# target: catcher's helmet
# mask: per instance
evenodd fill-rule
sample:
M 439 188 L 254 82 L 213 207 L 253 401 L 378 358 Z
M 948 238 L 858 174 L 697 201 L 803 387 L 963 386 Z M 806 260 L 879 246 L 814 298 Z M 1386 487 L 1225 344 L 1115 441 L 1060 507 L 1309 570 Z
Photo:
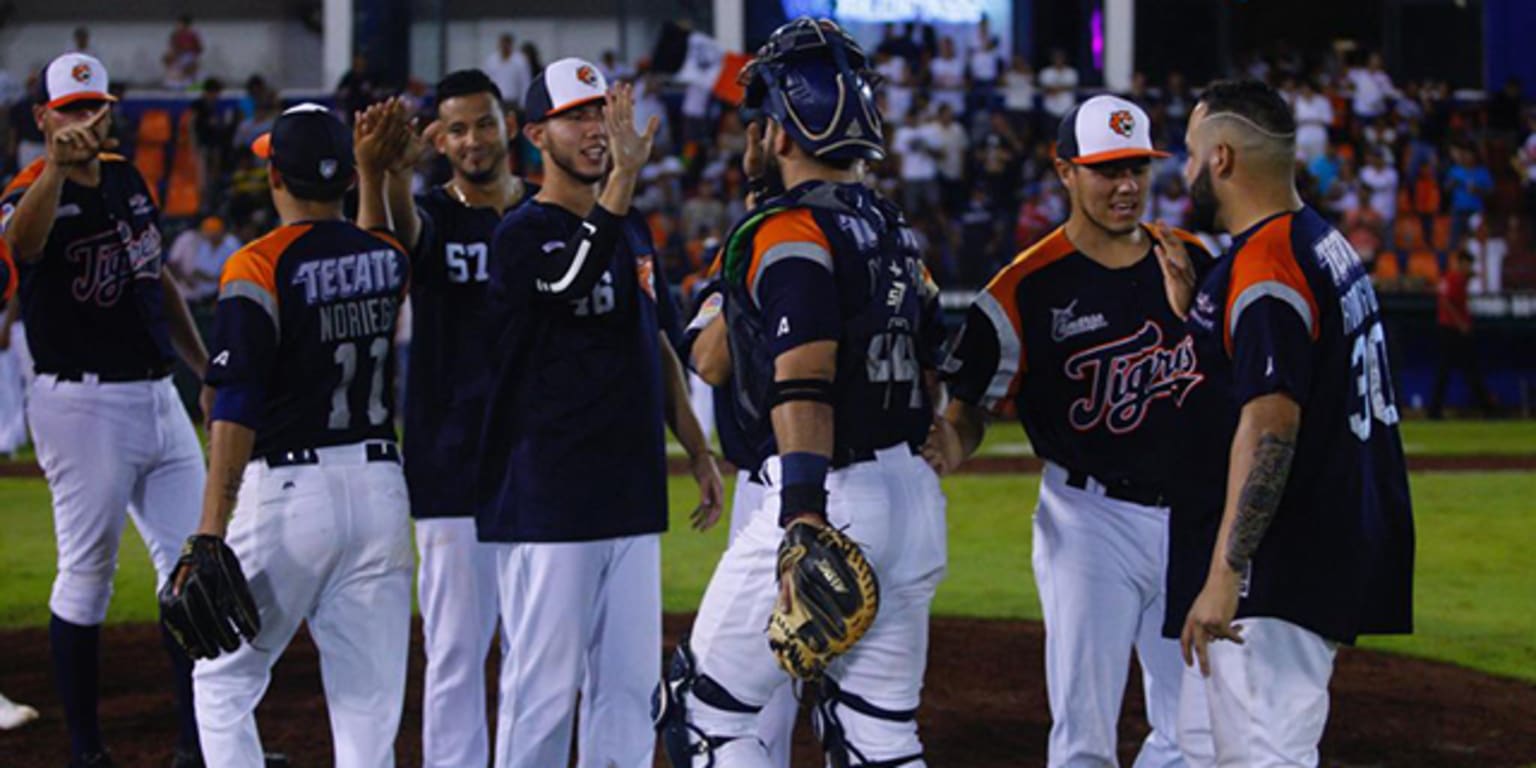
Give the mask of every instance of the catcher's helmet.
M 797 145 L 817 158 L 831 160 L 884 159 L 882 125 L 873 90 L 876 76 L 868 65 L 868 58 L 857 42 L 833 21 L 801 17 L 782 26 L 773 33 L 739 77 L 746 89 L 742 116 L 749 122 L 765 115 L 779 123 Z

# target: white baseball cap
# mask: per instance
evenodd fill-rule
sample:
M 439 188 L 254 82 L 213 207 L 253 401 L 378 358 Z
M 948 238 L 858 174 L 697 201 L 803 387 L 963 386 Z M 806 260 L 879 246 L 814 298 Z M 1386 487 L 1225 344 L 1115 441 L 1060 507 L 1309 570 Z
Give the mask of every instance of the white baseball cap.
M 530 84 L 524 102 L 526 111 L 525 122 L 536 123 L 569 110 L 606 98 L 608 85 L 602 71 L 595 65 L 582 59 L 573 57 L 558 60 L 548 65 Z
M 1089 99 L 1074 108 L 1063 117 L 1059 127 L 1056 153 L 1057 157 L 1083 166 L 1132 158 L 1152 158 L 1169 157 L 1168 153 L 1154 150 L 1150 134 L 1150 120 L 1144 110 L 1131 101 L 1111 95 L 1100 95 Z
M 57 57 L 46 67 L 45 78 L 48 109 L 56 109 L 71 103 L 84 100 L 109 101 L 118 100 L 109 93 L 109 82 L 107 70 L 100 60 L 84 53 L 72 52 Z

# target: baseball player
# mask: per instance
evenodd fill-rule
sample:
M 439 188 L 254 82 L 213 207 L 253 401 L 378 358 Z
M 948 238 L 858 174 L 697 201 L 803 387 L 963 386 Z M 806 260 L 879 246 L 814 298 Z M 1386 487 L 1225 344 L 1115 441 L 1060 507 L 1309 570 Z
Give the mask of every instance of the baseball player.
M 858 543 L 879 576 L 880 608 L 864 638 L 826 671 L 816 716 L 830 764 L 924 765 L 915 718 L 925 661 L 929 604 L 945 569 L 944 503 L 935 474 L 916 453 L 933 417 L 926 370 L 927 323 L 922 295 L 933 290 L 921 271 L 916 239 L 899 210 L 859 182 L 865 161 L 882 159 L 881 122 L 868 82 L 867 58 L 852 38 L 831 22 L 800 19 L 777 29 L 745 73 L 751 141 L 758 141 L 765 160 L 762 179 L 777 176 L 788 191 L 766 198 L 733 232 L 726 246 L 724 307 L 735 415 L 750 445 L 764 448 L 762 501 L 716 566 L 691 634 L 668 669 L 659 726 L 672 765 L 770 766 L 759 736 L 759 710 L 790 681 L 769 646 L 765 627 L 780 592 L 775 577 L 783 526 L 836 526 Z
M 481 70 L 462 70 L 446 75 L 436 86 L 436 119 L 424 133 L 454 169 L 450 181 L 411 198 L 412 170 L 425 142 L 415 141 L 405 122 L 404 106 L 381 105 L 371 111 L 392 117 L 389 128 L 409 141 L 380 159 L 361 158 L 359 172 L 363 196 L 359 226 L 390 226 L 413 255 L 411 302 L 412 342 L 406 381 L 404 460 L 420 559 L 418 589 L 427 659 L 422 723 L 423 761 L 428 768 L 486 766 L 490 755 L 486 728 L 485 657 L 496 631 L 498 610 L 494 546 L 477 542 L 467 467 L 474 466 L 485 405 L 483 388 L 488 347 L 481 314 L 488 280 L 491 238 L 504 213 L 526 199 L 530 186 L 509 172 L 507 124 L 498 87 Z M 370 197 L 387 175 L 387 219 L 376 215 Z
M 1190 154 L 1185 170 L 1199 227 L 1233 234 L 1231 249 L 1200 285 L 1187 316 L 1202 385 L 1186 405 L 1178 488 L 1171 518 L 1166 635 L 1180 638 L 1188 664 L 1181 702 L 1180 743 L 1192 766 L 1315 766 L 1328 711 L 1328 686 L 1337 645 L 1353 643 L 1359 634 L 1410 632 L 1414 539 L 1411 506 L 1385 331 L 1367 271 L 1347 239 L 1299 199 L 1293 177 L 1296 123 L 1282 96 L 1262 82 L 1222 82 L 1208 87 L 1191 115 L 1187 138 Z
M 196 500 L 206 474 L 196 434 L 169 377 L 177 355 L 197 374 L 204 372 L 208 357 L 173 278 L 164 269 L 156 200 L 135 168 L 122 157 L 106 153 L 111 101 L 106 68 L 92 56 L 70 52 L 50 62 L 45 74 L 48 102 L 34 107 L 34 117 L 47 138 L 47 155 L 20 172 L 0 198 L 4 237 L 21 268 L 21 311 L 36 372 L 28 397 L 28 418 L 52 495 L 59 565 L 50 600 L 50 649 L 70 740 L 71 766 L 110 766 L 98 724 L 99 637 L 108 606 L 126 509 L 144 540 L 162 584 L 176 561 L 180 541 L 197 526 Z M 190 677 L 191 663 L 167 635 L 165 647 L 172 661 L 181 732 L 176 755 L 177 765 L 200 765 Z
M 629 207 L 638 173 L 648 158 L 658 121 L 635 133 L 632 89 L 622 84 L 610 91 L 596 65 L 571 57 L 552 63 L 536 77 L 527 92 L 525 136 L 541 153 L 546 173 L 539 193 L 505 217 L 494 235 L 486 302 L 494 352 L 485 421 L 497 427 L 485 432 L 476 494 L 479 540 L 497 542 L 502 625 L 516 651 L 506 656 L 501 673 L 495 766 L 540 768 L 567 765 L 579 690 L 581 711 L 578 765 L 640 767 L 653 760 L 654 738 L 647 712 L 660 658 L 660 534 L 667 527 L 664 421 L 686 449 L 703 498 L 694 523 L 704 528 L 718 519 L 722 492 L 718 470 L 687 403 L 686 379 L 664 331 L 676 325 L 671 297 L 659 273 L 645 220 Z
M 301 104 L 287 109 L 253 145 L 254 154 L 269 160 L 268 181 L 283 226 L 237 251 L 224 266 L 215 316 L 213 354 L 207 381 L 218 397 L 213 407 L 209 477 L 198 535 L 225 538 L 242 566 L 259 615 L 259 633 L 232 652 L 198 662 L 195 672 L 199 724 L 207 764 L 224 768 L 261 768 L 264 760 L 254 715 L 275 663 L 303 620 L 319 648 L 337 767 L 378 768 L 394 765 L 393 747 L 403 704 L 409 638 L 411 551 L 407 492 L 394 433 L 392 334 L 411 270 L 406 251 L 388 234 L 363 230 L 342 219 L 342 198 L 354 180 L 353 138 L 340 120 L 318 104 Z
M 1162 253 L 1177 251 L 1183 269 L 1208 269 L 1211 260 L 1192 235 L 1140 224 L 1148 198 L 1151 159 L 1167 155 L 1153 150 L 1148 115 L 1131 101 L 1108 95 L 1090 98 L 1063 117 L 1058 133 L 1056 171 L 1072 202 L 1068 220 L 1001 270 L 975 299 L 945 367 L 952 400 L 928 453 L 947 471 L 974 452 L 984 436 L 986 411 L 1012 403 L 1044 467 L 1033 525 L 1033 564 L 1046 631 L 1046 681 L 1052 721 L 1047 754 L 1049 766 L 1116 766 L 1118 723 L 1132 649 L 1141 662 L 1147 716 L 1152 726 L 1135 766 L 1182 766 L 1175 734 L 1182 673 L 1177 646 L 1161 636 L 1168 527 L 1166 479 L 1174 468 L 1164 444 L 1177 428 L 1178 410 L 1201 380 L 1178 313 L 1191 292 L 1183 280 L 1165 280 Z
M 718 439 L 723 457 L 738 469 L 730 511 L 729 543 L 734 543 L 761 505 L 763 493 L 761 467 L 766 455 L 748 440 L 737 419 L 730 381 L 731 366 L 724 321 L 725 287 L 721 278 L 722 258 L 717 257 L 708 270 L 708 283 L 699 291 L 696 314 L 684 332 L 684 346 L 680 352 L 700 380 L 710 387 L 712 412 L 717 417 Z M 785 685 L 774 692 L 759 714 L 758 738 L 763 744 L 771 765 L 777 768 L 787 768 L 790 760 L 794 725 L 798 709 L 794 687 Z M 760 144 L 748 147 L 748 151 L 760 156 Z

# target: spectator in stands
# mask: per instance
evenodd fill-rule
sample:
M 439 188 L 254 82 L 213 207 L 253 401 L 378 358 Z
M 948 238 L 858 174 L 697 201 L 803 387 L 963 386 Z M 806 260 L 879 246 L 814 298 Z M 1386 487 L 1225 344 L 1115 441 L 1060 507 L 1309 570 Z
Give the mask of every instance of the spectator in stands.
M 634 69 L 619 60 L 616 52 L 611 49 L 606 49 L 603 53 L 601 58 L 600 67 L 608 83 L 627 82 L 633 80 L 635 73 Z
M 1173 227 L 1181 228 L 1186 225 L 1191 207 L 1191 201 L 1185 189 L 1182 175 L 1176 173 L 1163 175 L 1154 185 L 1154 193 L 1146 210 L 1146 220 L 1150 222 L 1161 221 Z
M 1389 164 L 1391 160 L 1390 149 L 1379 149 L 1369 153 L 1367 157 L 1367 167 L 1361 170 L 1359 177 L 1367 197 L 1369 206 L 1374 210 L 1389 231 L 1396 217 L 1400 179 L 1397 170 Z
M 1453 367 L 1461 372 L 1479 407 L 1487 415 L 1493 415 L 1495 405 L 1486 388 L 1479 368 L 1473 329 L 1473 322 L 1468 303 L 1468 285 L 1473 256 L 1464 250 L 1457 250 L 1449 268 L 1442 276 L 1437 294 L 1437 321 L 1440 358 L 1428 414 L 1431 419 L 1442 419 L 1446 390 Z
M 504 32 L 498 38 L 497 47 L 487 55 L 483 67 L 485 72 L 498 87 L 502 95 L 503 103 L 521 108 L 526 92 L 536 71 L 531 68 L 531 64 L 524 52 L 516 50 L 514 36 L 509 32 Z
M 1319 198 L 1327 199 L 1331 192 L 1331 188 L 1340 173 L 1341 162 L 1336 147 L 1330 144 L 1325 149 L 1323 153 L 1307 164 L 1307 170 L 1314 180 Z
M 73 30 L 72 37 L 73 44 L 70 51 L 85 54 L 100 58 L 95 50 L 90 47 L 90 33 L 88 28 L 84 26 L 78 26 Z
M 359 51 L 352 56 L 352 66 L 341 78 L 336 87 L 335 99 L 338 110 L 343 119 L 349 122 L 353 119 L 354 113 L 362 110 L 377 100 L 380 90 L 371 73 L 366 56 Z
M 529 41 L 523 44 L 520 50 L 528 65 L 529 71 L 535 75 L 543 71 L 544 67 L 541 54 L 537 46 L 533 42 Z
M 1079 79 L 1077 71 L 1069 65 L 1066 52 L 1060 48 L 1051 51 L 1051 65 L 1040 72 L 1038 82 L 1044 93 L 1042 105 L 1048 123 L 1055 124 L 1077 104 L 1077 90 Z
M 1297 93 L 1292 105 L 1297 127 L 1296 147 L 1298 159 L 1308 164 L 1326 152 L 1329 142 L 1328 130 L 1334 120 L 1332 104 L 1326 95 L 1318 91 L 1310 78 L 1303 78 L 1299 81 Z
M 1434 222 L 1442 207 L 1443 201 L 1440 182 L 1438 178 L 1438 159 L 1432 153 L 1420 166 L 1410 191 L 1413 211 L 1419 219 L 1421 227 L 1422 247 L 1430 247 L 1434 241 Z
M 1003 108 L 1016 131 L 1022 132 L 1031 137 L 1037 134 L 1034 127 L 1037 91 L 1035 73 L 1026 56 L 1015 54 L 1009 69 L 1003 76 Z
M 1495 231 L 1488 224 L 1488 216 L 1477 214 L 1470 219 L 1471 232 L 1461 247 L 1473 257 L 1471 291 L 1477 294 L 1493 294 L 1501 292 L 1504 264 L 1510 248 L 1504 236 L 1507 226 Z M 1519 221 L 1517 216 L 1510 216 L 1511 220 Z
M 229 162 L 238 121 L 234 107 L 221 103 L 223 84 L 218 78 L 209 77 L 204 81 L 200 97 L 190 105 L 193 140 L 198 150 L 204 175 L 204 201 L 209 208 L 217 208 L 227 187 L 225 174 L 233 165 Z
M 1363 191 L 1354 160 L 1348 157 L 1339 159 L 1338 174 L 1324 192 L 1325 212 L 1334 222 L 1341 222 L 1363 205 Z
M 938 55 L 934 56 L 927 66 L 927 73 L 931 79 L 931 99 L 934 104 L 950 106 L 953 115 L 963 112 L 965 107 L 966 64 L 957 51 L 953 38 L 946 36 L 940 42 Z
M 17 170 L 23 169 L 44 155 L 46 150 L 44 136 L 37 123 L 33 110 L 34 104 L 41 103 L 39 76 L 36 72 L 29 74 L 26 82 L 25 95 L 14 103 L 8 111 L 8 120 L 11 127 L 9 139 L 11 143 L 7 153 L 16 159 L 15 166 Z
M 1513 163 L 1522 185 L 1526 215 L 1536 217 L 1536 112 L 1526 116 L 1527 134 L 1523 143 L 1513 159 Z
M 235 131 L 233 145 L 236 152 L 247 152 L 252 142 L 262 134 L 270 131 L 282 109 L 278 93 L 266 84 L 265 80 L 258 75 L 252 75 L 246 82 L 246 100 L 250 107 L 244 111 Z
M 1385 72 L 1381 53 L 1371 52 L 1367 57 L 1364 64 L 1350 69 L 1347 74 L 1352 111 L 1358 125 L 1362 125 L 1387 113 L 1390 100 L 1397 98 L 1398 94 L 1389 75 Z
M 1177 155 L 1185 153 L 1185 137 L 1189 116 L 1196 102 L 1183 74 L 1176 70 L 1169 73 L 1161 97 L 1161 105 L 1163 116 L 1161 123 L 1154 121 L 1153 130 L 1161 132 L 1161 141 L 1154 140 L 1155 145 Z
M 938 275 L 939 279 L 951 281 L 958 276 L 966 285 L 984 285 L 999 265 L 995 257 L 998 247 L 998 219 L 994 214 L 994 205 L 983 187 L 971 188 L 969 200 L 959 216 L 960 228 L 960 246 L 957 251 L 957 275 Z
M 1025 151 L 1024 141 L 1019 137 L 1007 115 L 1000 112 L 992 112 L 989 117 L 988 128 L 977 143 L 973 158 L 978 177 L 976 187 L 986 191 L 986 196 L 992 206 L 992 214 L 999 220 L 1005 220 L 1018 210 L 1019 171 Z
M 893 139 L 893 150 L 898 155 L 903 207 L 908 213 L 939 208 L 941 200 L 938 173 L 938 161 L 941 155 L 941 147 L 931 123 L 918 111 L 914 111 L 909 117 L 907 122 L 896 130 Z
M 963 124 L 955 119 L 955 110 L 947 103 L 939 102 L 936 119 L 931 125 L 931 135 L 938 150 L 938 167 L 942 201 L 945 212 L 951 215 L 957 215 L 967 200 L 966 186 L 966 161 L 969 144 L 969 136 Z
M 1491 96 L 1487 105 L 1487 128 L 1490 138 L 1502 141 L 1512 142 L 1518 140 L 1518 135 L 1522 127 L 1523 89 L 1521 80 L 1517 77 L 1511 76 L 1505 82 L 1502 88 Z
M 920 59 L 921 50 L 914 38 L 914 23 L 908 22 L 903 24 L 899 32 L 894 24 L 888 23 L 884 26 L 882 39 L 876 50 L 881 53 L 903 60 L 909 73 L 913 72 L 917 66 Z
M 912 108 L 914 94 L 910 82 L 910 77 L 905 59 L 884 51 L 880 51 L 875 54 L 875 69 L 882 79 L 879 94 L 884 100 L 882 107 L 882 116 L 887 122 L 898 125 L 905 121 Z
M 1005 62 L 997 47 L 997 38 L 988 36 L 969 55 L 966 70 L 967 77 L 971 87 L 968 100 L 971 112 L 983 111 L 988 112 L 996 109 L 995 99 Z
M 196 228 L 188 228 L 173 240 L 166 263 L 171 275 L 179 284 L 201 332 L 206 336 L 212 320 L 213 305 L 217 298 L 220 278 L 225 261 L 241 246 L 240 241 L 228 231 L 223 220 L 213 215 L 203 218 Z
M 191 15 L 181 15 L 169 38 L 167 49 L 161 60 L 165 68 L 164 84 L 167 88 L 178 89 L 186 88 L 196 83 L 203 46 L 199 33 L 192 27 L 193 21 Z
M 1447 171 L 1444 183 L 1445 191 L 1450 200 L 1451 228 L 1450 242 L 1457 245 L 1470 230 L 1470 220 L 1473 215 L 1482 213 L 1486 210 L 1487 199 L 1493 188 L 1493 180 L 1488 168 L 1480 162 L 1473 146 L 1468 143 L 1458 143 L 1452 146 L 1451 154 L 1454 165 Z

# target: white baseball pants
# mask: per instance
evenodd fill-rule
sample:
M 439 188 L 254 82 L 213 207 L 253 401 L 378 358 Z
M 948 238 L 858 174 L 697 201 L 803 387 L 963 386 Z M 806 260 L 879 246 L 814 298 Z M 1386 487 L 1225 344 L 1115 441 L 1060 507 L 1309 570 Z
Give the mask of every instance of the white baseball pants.
M 400 464 L 389 461 L 366 461 L 364 444 L 318 449 L 319 464 L 271 468 L 261 459 L 248 464 L 226 540 L 241 562 L 262 619 L 258 636 L 232 653 L 196 663 L 193 678 L 200 737 L 206 764 L 223 768 L 263 768 L 264 760 L 254 713 L 270 681 L 270 671 L 303 620 L 318 647 L 337 768 L 388 768 L 394 765 L 394 745 L 403 708 L 410 628 L 412 553 L 406 487 Z
M 1311 767 L 1319 765 L 1318 745 L 1324 732 L 1330 703 L 1328 691 L 1337 645 L 1308 630 L 1284 620 L 1269 618 L 1244 618 L 1235 623 L 1242 627 L 1243 644 L 1217 640 L 1207 645 L 1211 677 L 1202 677 L 1197 663 L 1184 671 L 1177 740 L 1192 768 L 1272 768 Z
M 898 712 L 917 709 L 926 661 L 930 603 L 946 569 L 945 503 L 935 474 L 921 458 L 903 446 L 879 452 L 876 459 L 830 472 L 827 480 L 829 521 L 858 542 L 880 578 L 881 602 L 873 627 L 848 654 L 834 662 L 828 673 L 844 690 L 881 709 Z M 735 699 L 753 706 L 765 704 L 790 681 L 767 646 L 766 624 L 776 598 L 777 549 L 781 540 L 778 458 L 764 464 L 764 501 L 729 546 L 707 587 L 690 639 L 699 673 L 713 678 Z M 735 739 L 713 755 L 721 768 L 772 767 L 758 741 L 759 715 L 714 709 L 690 693 L 686 705 L 690 724 L 711 736 Z M 872 762 L 922 753 L 915 720 L 878 719 L 841 706 L 836 710 L 849 742 Z
M 485 664 L 489 647 L 497 633 L 499 604 L 495 545 L 478 542 L 474 517 L 417 519 L 416 541 L 420 557 L 418 572 L 418 598 L 422 615 L 426 663 L 422 720 L 423 768 L 484 768 L 490 759 L 486 704 Z M 503 642 L 503 654 L 510 650 Z
M 206 472 L 201 447 L 169 377 L 160 380 L 114 383 L 65 382 L 48 373 L 34 378 L 26 407 L 37 445 L 37 456 L 51 489 L 59 567 L 48 606 L 55 615 L 75 625 L 100 625 L 106 618 L 126 511 L 146 544 L 157 575 L 157 589 L 175 564 L 183 542 L 197 527 Z
M 1067 470 L 1048 462 L 1043 472 L 1039 502 L 1034 518 L 1032 563 L 1041 601 L 1046 634 L 1046 679 L 1053 724 L 1048 739 L 1048 766 L 1076 768 L 1116 766 L 1117 728 L 1132 649 L 1141 662 L 1147 716 L 1152 728 L 1134 763 L 1136 768 L 1184 766 L 1176 741 L 1178 704 L 1183 672 L 1178 642 L 1160 636 L 1164 613 L 1168 510 L 1107 498 L 1091 480 L 1089 490 L 1080 490 L 1066 484 Z
M 661 672 L 660 536 L 652 534 L 586 542 L 497 544 L 502 623 L 513 650 L 504 658 L 500 679 L 495 755 L 496 768 L 544 768 L 567 765 L 580 692 L 577 768 L 650 768 L 655 751 L 655 733 L 650 717 L 650 697 Z
M 793 734 L 798 708 L 794 686 L 787 685 L 779 688 L 773 693 L 758 715 L 758 738 L 765 746 L 770 764 L 776 768 L 788 768 L 790 762 Z M 734 542 L 741 531 L 745 529 L 762 503 L 763 484 L 751 482 L 751 473 L 741 470 L 737 475 L 731 510 L 730 527 L 728 542 Z

